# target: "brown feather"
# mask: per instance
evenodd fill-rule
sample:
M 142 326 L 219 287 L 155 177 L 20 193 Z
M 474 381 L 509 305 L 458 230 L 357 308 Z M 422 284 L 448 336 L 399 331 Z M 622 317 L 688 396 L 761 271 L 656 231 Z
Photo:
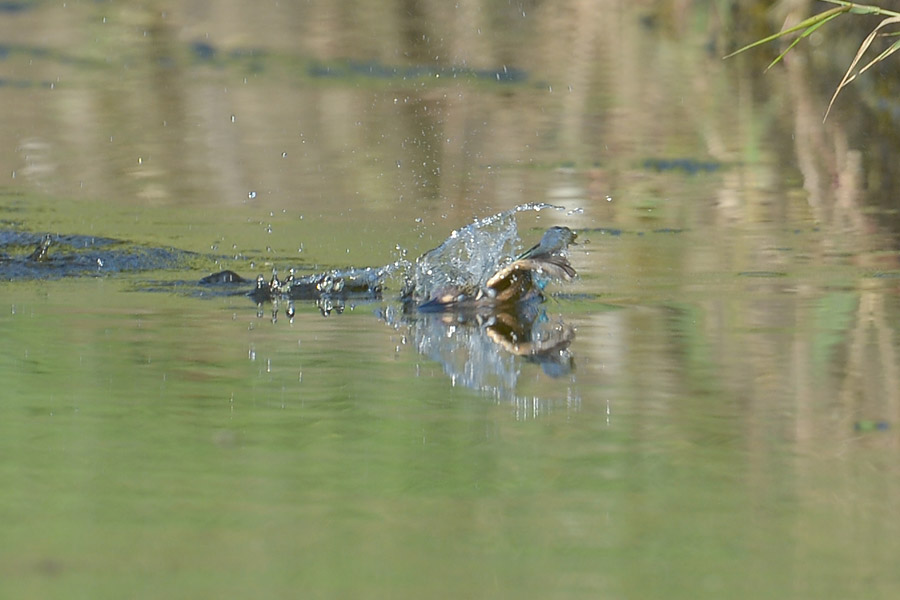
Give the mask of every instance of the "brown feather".
M 573 242 L 577 234 L 565 227 L 553 227 L 546 232 L 541 243 L 524 253 L 516 260 L 499 270 L 489 278 L 482 289 L 473 294 L 473 290 L 465 290 L 455 286 L 439 290 L 426 301 L 418 306 L 419 310 L 429 311 L 459 308 L 466 306 L 500 307 L 542 298 L 541 287 L 535 279 L 536 276 L 567 281 L 575 277 L 576 271 L 563 253 L 567 245 Z
M 562 280 L 569 280 L 577 274 L 565 256 L 557 255 L 545 256 L 547 257 L 522 259 L 514 262 L 500 270 L 487 281 L 486 287 L 494 292 L 493 296 L 496 303 L 500 304 L 512 301 L 518 301 L 535 291 L 534 277 L 535 273 Z

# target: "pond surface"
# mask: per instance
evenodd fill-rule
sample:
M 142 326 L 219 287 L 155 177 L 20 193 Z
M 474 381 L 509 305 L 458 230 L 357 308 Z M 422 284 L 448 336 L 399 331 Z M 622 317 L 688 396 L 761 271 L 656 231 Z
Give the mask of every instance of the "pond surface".
M 900 554 L 900 362 L 895 131 L 889 105 L 867 102 L 865 76 L 843 93 L 825 125 L 820 120 L 843 67 L 832 68 L 821 39 L 763 77 L 767 54 L 725 61 L 724 16 L 667 2 L 637 7 L 631 3 L 313 2 L 300 5 L 229 2 L 10 2 L 0 8 L 0 230 L 30 242 L 0 247 L 0 529 L 0 595 L 12 598 L 197 597 L 422 598 L 895 598 L 900 584 L 895 558 Z M 579 232 L 568 257 L 579 274 L 575 282 L 550 285 L 537 324 L 573 332 L 565 368 L 517 355 L 473 324 L 402 318 L 399 277 L 387 282 L 382 300 L 350 302 L 326 316 L 316 302 L 297 302 L 293 319 L 244 297 L 197 288 L 198 279 L 227 267 L 248 278 L 412 261 L 463 226 L 532 201 L 563 207 L 516 215 L 521 250 L 554 224 Z M 121 241 L 143 258 L 136 265 L 14 275 L 11 267 L 45 234 Z

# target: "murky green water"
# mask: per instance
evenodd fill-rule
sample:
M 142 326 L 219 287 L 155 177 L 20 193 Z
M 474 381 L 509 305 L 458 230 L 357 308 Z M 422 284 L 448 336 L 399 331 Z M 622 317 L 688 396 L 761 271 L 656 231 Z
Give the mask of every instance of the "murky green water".
M 635 8 L 627 3 L 324 3 L 264 6 L 236 1 L 215 3 L 6 3 L 0 17 L 0 229 L 107 237 L 199 253 L 176 269 L 5 281 L 0 260 L 0 596 L 14 598 L 199 597 L 424 598 L 894 598 L 898 590 L 900 380 L 896 324 L 900 313 L 893 126 L 862 85 L 848 90 L 825 125 L 820 122 L 831 91 L 811 84 L 832 72 L 818 51 L 766 74 L 750 60 L 720 61 L 723 23 L 698 6 L 682 16 L 665 3 Z M 412 323 L 397 317 L 399 282 L 391 282 L 382 302 L 356 302 L 326 318 L 313 303 L 298 303 L 293 321 L 243 297 L 203 292 L 190 283 L 224 267 L 248 276 L 296 267 L 300 273 L 413 259 L 468 223 L 526 202 L 552 202 L 566 209 L 519 215 L 519 231 L 527 247 L 550 225 L 567 225 L 580 234 L 569 254 L 579 280 L 551 289 L 544 322 L 575 327 L 571 373 L 530 362 L 460 324 Z

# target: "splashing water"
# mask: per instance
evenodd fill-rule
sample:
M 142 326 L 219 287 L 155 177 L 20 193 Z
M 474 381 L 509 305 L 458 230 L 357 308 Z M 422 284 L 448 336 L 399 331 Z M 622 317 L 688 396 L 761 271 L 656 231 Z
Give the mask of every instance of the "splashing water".
M 412 291 L 415 300 L 420 301 L 430 299 L 436 290 L 452 287 L 473 290 L 480 289 L 498 269 L 514 260 L 519 240 L 515 218 L 517 213 L 527 211 L 539 211 L 550 208 L 561 210 L 561 207 L 545 203 L 528 203 L 483 219 L 477 219 L 471 224 L 453 232 L 447 240 L 418 259 L 408 279 L 406 289 Z

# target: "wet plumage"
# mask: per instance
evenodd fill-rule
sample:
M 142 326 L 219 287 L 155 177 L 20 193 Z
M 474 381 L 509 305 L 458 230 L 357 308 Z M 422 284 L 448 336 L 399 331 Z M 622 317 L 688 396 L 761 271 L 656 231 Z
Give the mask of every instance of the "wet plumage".
M 576 233 L 566 227 L 555 226 L 545 232 L 540 242 L 520 255 L 511 263 L 499 269 L 487 280 L 482 288 L 451 286 L 438 290 L 425 302 L 418 306 L 418 310 L 426 312 L 436 312 L 469 308 L 495 308 L 506 307 L 543 298 L 542 291 L 548 279 L 570 280 L 577 274 L 565 255 L 566 249 L 577 237 Z

